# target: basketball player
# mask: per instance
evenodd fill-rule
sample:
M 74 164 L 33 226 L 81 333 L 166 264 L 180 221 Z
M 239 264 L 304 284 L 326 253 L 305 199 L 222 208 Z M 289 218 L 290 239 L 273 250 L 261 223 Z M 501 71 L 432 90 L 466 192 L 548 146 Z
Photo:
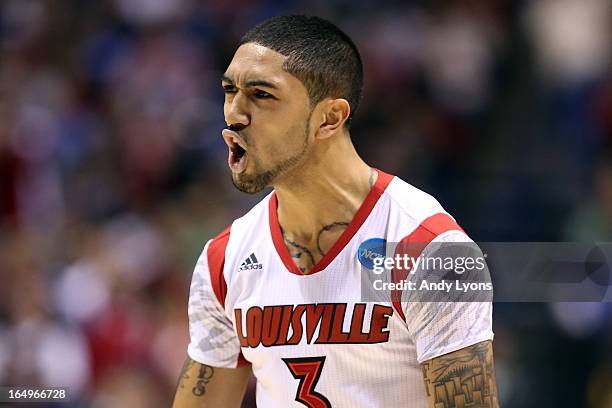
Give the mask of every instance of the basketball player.
M 228 147 L 228 164 L 234 185 L 241 191 L 254 194 L 271 185 L 273 192 L 205 245 L 194 271 L 189 302 L 190 342 L 174 401 L 174 407 L 239 407 L 251 374 L 257 379 L 256 395 L 258 407 L 364 408 L 377 407 L 443 408 L 460 407 L 498 407 L 492 350 L 491 302 L 368 302 L 361 299 L 362 264 L 357 255 L 361 244 L 374 238 L 388 242 L 444 242 L 470 240 L 434 198 L 394 176 L 370 167 L 360 158 L 351 141 L 349 126 L 360 101 L 363 80 L 361 56 L 350 38 L 331 23 L 317 17 L 281 16 L 263 22 L 245 34 L 221 81 L 225 93 L 224 114 L 228 126 L 221 134 Z

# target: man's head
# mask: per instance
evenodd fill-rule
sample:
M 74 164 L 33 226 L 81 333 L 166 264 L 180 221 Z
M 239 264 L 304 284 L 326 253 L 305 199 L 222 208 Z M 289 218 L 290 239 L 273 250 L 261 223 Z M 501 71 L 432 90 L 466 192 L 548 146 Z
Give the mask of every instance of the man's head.
M 363 81 L 362 63 L 358 51 L 348 36 L 331 23 L 317 17 L 297 16 L 280 16 L 265 21 L 245 34 L 222 80 L 222 84 L 226 94 L 224 112 L 229 131 L 224 131 L 224 138 L 230 147 L 229 162 L 234 183 L 241 191 L 253 193 L 259 191 L 290 171 L 304 164 L 313 148 L 313 141 L 326 139 L 339 133 L 347 133 L 348 125 L 359 103 Z

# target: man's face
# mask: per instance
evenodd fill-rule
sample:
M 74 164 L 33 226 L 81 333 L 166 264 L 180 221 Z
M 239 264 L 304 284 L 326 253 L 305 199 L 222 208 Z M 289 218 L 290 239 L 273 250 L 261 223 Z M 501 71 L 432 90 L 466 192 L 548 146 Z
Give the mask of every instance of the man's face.
M 305 161 L 310 145 L 309 141 L 311 108 L 307 91 L 302 82 L 281 68 L 286 57 L 265 47 L 250 42 L 239 47 L 223 77 L 222 84 L 225 93 L 224 114 L 229 130 L 223 130 L 223 136 L 229 148 L 228 164 L 231 170 L 234 185 L 243 192 L 254 193 L 260 191 L 291 170 L 299 166 Z

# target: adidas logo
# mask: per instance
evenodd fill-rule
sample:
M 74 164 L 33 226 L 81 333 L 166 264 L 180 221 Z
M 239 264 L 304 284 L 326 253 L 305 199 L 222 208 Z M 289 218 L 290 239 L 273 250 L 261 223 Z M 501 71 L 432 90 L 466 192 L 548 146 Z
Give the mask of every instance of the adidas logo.
M 247 258 L 245 260 L 241 265 L 239 269 L 239 271 L 249 270 L 262 269 L 262 265 L 257 259 L 254 253 L 250 253 L 252 254 Z

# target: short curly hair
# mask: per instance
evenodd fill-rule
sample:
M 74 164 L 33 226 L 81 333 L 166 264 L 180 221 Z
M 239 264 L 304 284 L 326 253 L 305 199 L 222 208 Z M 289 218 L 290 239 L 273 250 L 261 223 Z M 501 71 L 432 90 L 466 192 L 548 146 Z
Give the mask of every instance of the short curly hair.
M 273 17 L 259 24 L 247 32 L 240 40 L 240 44 L 255 43 L 275 51 L 287 57 L 283 69 L 297 78 L 303 83 L 308 92 L 312 106 L 328 97 L 346 99 L 350 106 L 350 114 L 345 124 L 348 128 L 361 99 L 363 84 L 363 67 L 361 58 L 357 48 L 349 36 L 332 23 L 316 16 L 292 15 Z

